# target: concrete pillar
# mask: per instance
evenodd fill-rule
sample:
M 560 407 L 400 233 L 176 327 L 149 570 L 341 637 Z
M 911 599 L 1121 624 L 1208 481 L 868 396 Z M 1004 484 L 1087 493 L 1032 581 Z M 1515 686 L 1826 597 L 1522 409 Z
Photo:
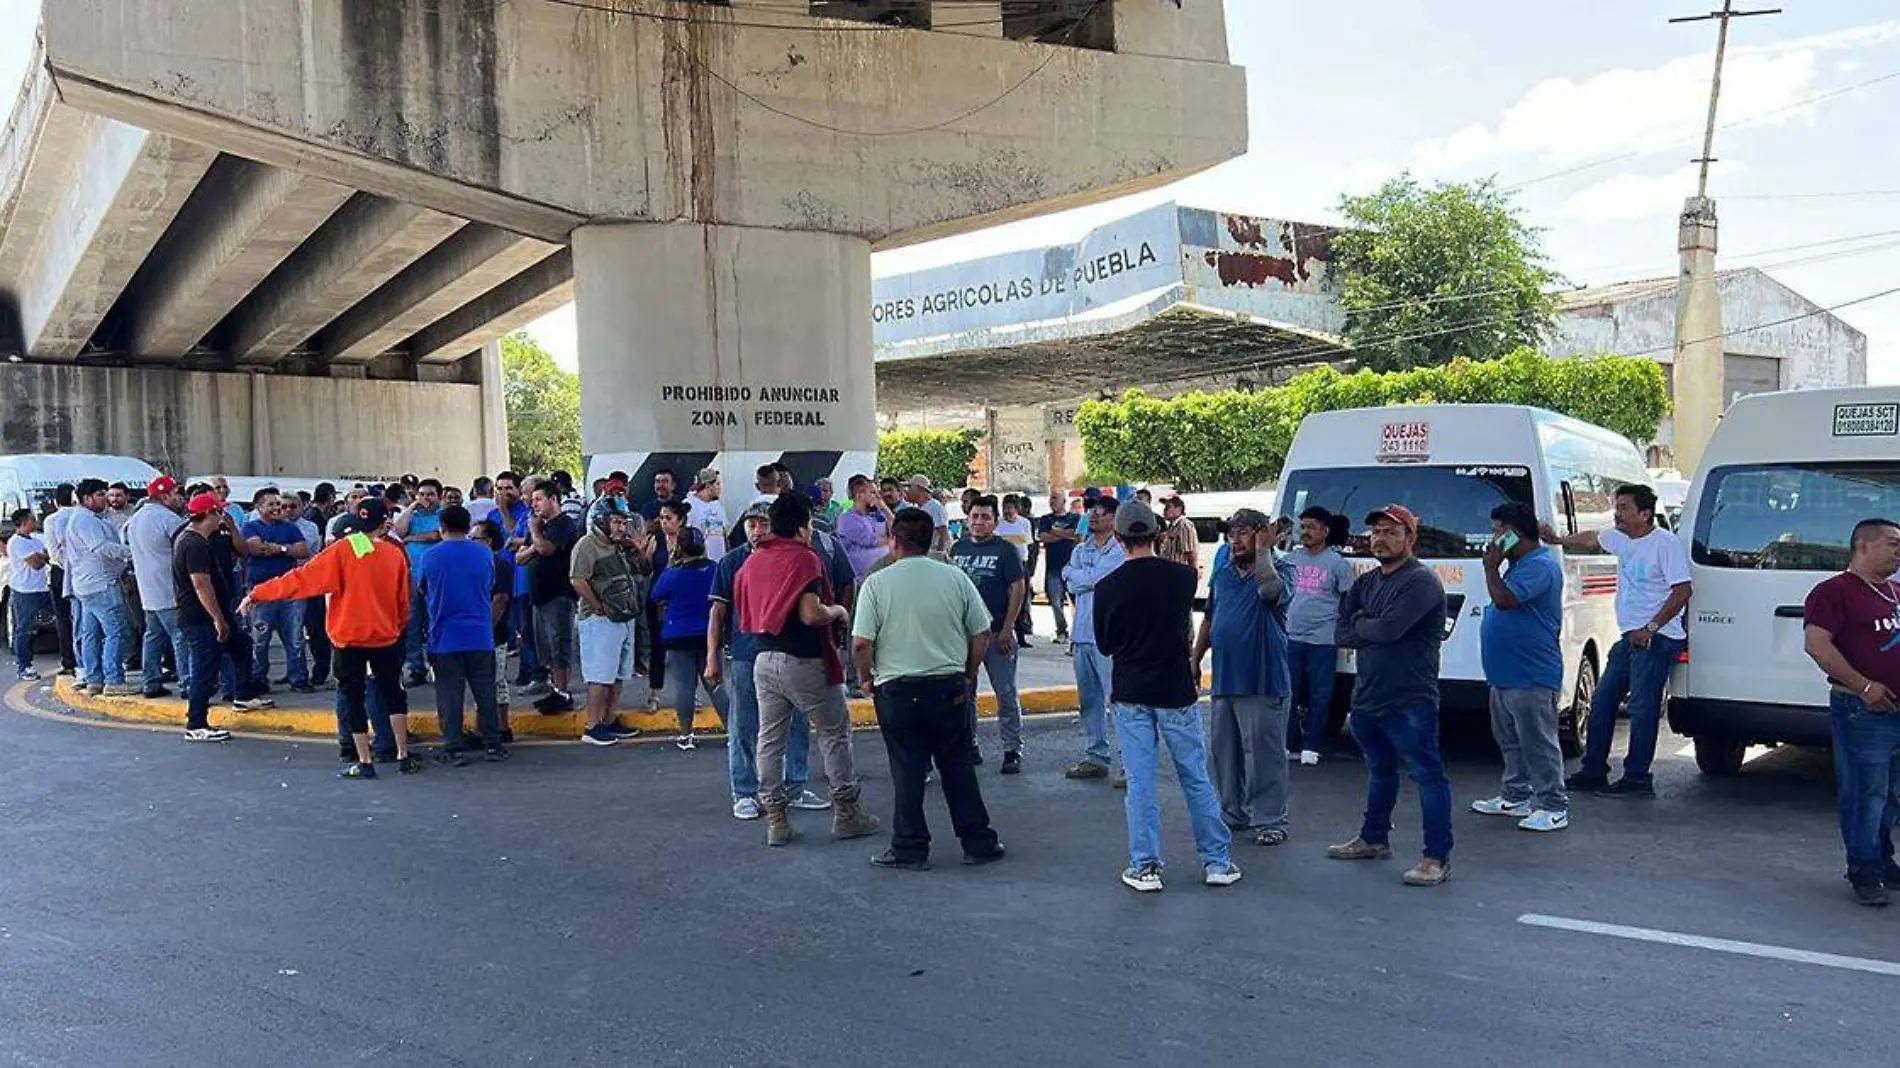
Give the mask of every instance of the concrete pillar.
M 254 373 L 250 377 L 252 457 L 251 467 L 247 474 L 263 476 L 275 474 L 268 387 L 266 376 Z
M 482 444 L 482 473 L 491 476 L 509 467 L 510 444 L 508 433 L 503 371 L 500 339 L 494 339 L 485 344 L 480 352 L 480 373 Z
M 868 241 L 848 235 L 688 223 L 604 223 L 580 227 L 573 235 L 582 414 L 582 448 L 592 474 L 619 468 L 635 473 L 636 486 L 661 467 L 673 467 L 685 481 L 699 466 L 719 466 L 734 498 L 746 497 L 754 466 L 782 459 L 802 484 L 826 475 L 838 486 L 851 474 L 874 472 L 876 434 Z
M 1715 275 L 1718 228 L 1715 201 L 1691 196 L 1686 202 L 1679 224 L 1680 273 L 1677 306 L 1676 346 L 1673 367 L 1675 402 L 1673 445 L 1677 468 L 1686 477 L 1693 476 L 1724 407 L 1725 351 L 1721 310 Z

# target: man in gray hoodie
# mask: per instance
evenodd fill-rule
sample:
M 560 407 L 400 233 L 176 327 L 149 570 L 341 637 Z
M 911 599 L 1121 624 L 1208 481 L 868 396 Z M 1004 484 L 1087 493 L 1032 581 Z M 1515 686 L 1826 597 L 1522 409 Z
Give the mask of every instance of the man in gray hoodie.
M 1328 857 L 1345 860 L 1387 859 L 1393 854 L 1389 841 L 1392 813 L 1400 792 L 1402 764 L 1418 785 L 1424 828 L 1423 858 L 1402 877 L 1407 886 L 1435 886 L 1448 879 L 1452 834 L 1452 798 L 1438 745 L 1439 655 L 1444 636 L 1448 602 L 1438 577 L 1413 556 L 1420 521 L 1409 509 L 1393 504 L 1368 515 L 1370 551 L 1380 566 L 1357 578 L 1339 609 L 1337 645 L 1355 650 L 1355 676 L 1350 727 L 1364 754 L 1368 775 L 1367 799 L 1361 832 L 1354 839 L 1328 848 Z

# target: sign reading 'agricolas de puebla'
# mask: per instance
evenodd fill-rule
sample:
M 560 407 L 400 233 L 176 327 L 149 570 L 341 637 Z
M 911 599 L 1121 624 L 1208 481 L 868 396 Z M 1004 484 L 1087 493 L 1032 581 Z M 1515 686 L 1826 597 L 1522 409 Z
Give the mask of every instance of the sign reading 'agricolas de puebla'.
M 1180 237 L 1179 208 L 1168 203 L 1093 230 L 1078 243 L 1004 254 L 966 263 L 874 280 L 871 313 L 876 341 L 880 345 L 1017 323 L 1073 317 L 1180 281 Z
M 838 409 L 843 400 L 840 389 L 833 385 L 809 384 L 734 385 L 720 384 L 667 383 L 660 386 L 660 401 L 693 428 L 826 428 L 839 424 Z

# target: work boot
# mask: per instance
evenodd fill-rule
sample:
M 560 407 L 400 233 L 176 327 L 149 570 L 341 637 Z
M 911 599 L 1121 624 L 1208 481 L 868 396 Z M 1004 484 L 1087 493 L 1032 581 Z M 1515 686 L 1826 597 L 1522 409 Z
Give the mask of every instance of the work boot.
M 790 823 L 788 808 L 782 803 L 767 805 L 764 810 L 767 834 L 767 845 L 775 847 L 787 845 L 798 836 Z
M 848 800 L 834 800 L 834 817 L 832 831 L 836 838 L 848 839 L 872 835 L 880 829 L 880 824 L 876 817 L 864 811 L 859 798 L 855 797 Z

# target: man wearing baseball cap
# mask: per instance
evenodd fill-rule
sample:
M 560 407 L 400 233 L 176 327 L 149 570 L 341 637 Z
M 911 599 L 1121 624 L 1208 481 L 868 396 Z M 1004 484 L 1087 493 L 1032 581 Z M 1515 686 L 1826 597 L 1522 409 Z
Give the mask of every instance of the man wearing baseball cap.
M 722 481 L 720 471 L 709 467 L 698 471 L 693 489 L 686 500 L 689 508 L 687 525 L 700 531 L 705 539 L 707 559 L 716 562 L 725 554 L 727 546 L 727 515 L 720 501 L 722 493 Z
M 174 586 L 181 647 L 180 674 L 187 696 L 186 740 L 194 742 L 220 742 L 230 739 L 228 731 L 211 727 L 208 718 L 210 697 L 219 680 L 222 657 L 227 655 L 241 668 L 248 668 L 251 653 L 249 639 L 226 610 L 233 600 L 234 569 L 220 564 L 209 539 L 231 523 L 222 500 L 212 492 L 194 495 L 187 505 L 188 521 L 172 542 L 170 572 Z
M 1090 779 L 1111 777 L 1112 751 L 1107 719 L 1107 698 L 1111 687 L 1112 661 L 1096 644 L 1094 621 L 1094 589 L 1126 560 L 1122 545 L 1114 536 L 1114 519 L 1118 503 L 1111 497 L 1097 496 L 1087 499 L 1088 535 L 1074 550 L 1063 572 L 1064 587 L 1075 600 L 1075 619 L 1072 631 L 1072 665 L 1077 685 L 1085 750 L 1083 759 L 1065 770 L 1065 778 Z M 1118 776 L 1113 784 L 1124 784 Z
M 239 612 L 256 602 L 288 601 L 330 595 L 326 627 L 334 649 L 334 667 L 358 761 L 339 773 L 349 779 L 375 779 L 366 706 L 366 688 L 372 675 L 382 706 L 388 711 L 401 773 L 421 772 L 423 764 L 409 752 L 406 691 L 403 686 L 404 635 L 412 605 L 409 560 L 402 547 L 387 537 L 390 515 L 383 501 L 366 499 L 357 506 L 350 533 L 298 568 L 254 587 Z
M 1345 860 L 1390 859 L 1391 816 L 1401 789 L 1401 770 L 1408 770 L 1418 786 L 1424 829 L 1423 858 L 1402 877 L 1407 886 L 1436 886 L 1449 878 L 1452 843 L 1452 797 L 1439 749 L 1439 656 L 1447 619 L 1447 598 L 1438 577 L 1413 556 L 1420 520 L 1408 509 L 1395 503 L 1368 514 L 1370 552 L 1380 565 L 1357 578 L 1341 604 L 1337 625 L 1337 645 L 1356 650 L 1356 670 L 1349 725 L 1363 752 L 1369 778 L 1363 826 L 1353 840 L 1327 848 L 1328 857 Z
M 145 622 L 141 655 L 143 696 L 162 697 L 169 693 L 163 686 L 161 665 L 168 657 L 178 667 L 181 689 L 190 690 L 176 607 L 178 595 L 172 571 L 173 540 L 185 521 L 180 515 L 186 503 L 175 480 L 169 476 L 160 476 L 149 483 L 146 497 L 128 522 L 122 537 L 131 551 L 134 577 Z

